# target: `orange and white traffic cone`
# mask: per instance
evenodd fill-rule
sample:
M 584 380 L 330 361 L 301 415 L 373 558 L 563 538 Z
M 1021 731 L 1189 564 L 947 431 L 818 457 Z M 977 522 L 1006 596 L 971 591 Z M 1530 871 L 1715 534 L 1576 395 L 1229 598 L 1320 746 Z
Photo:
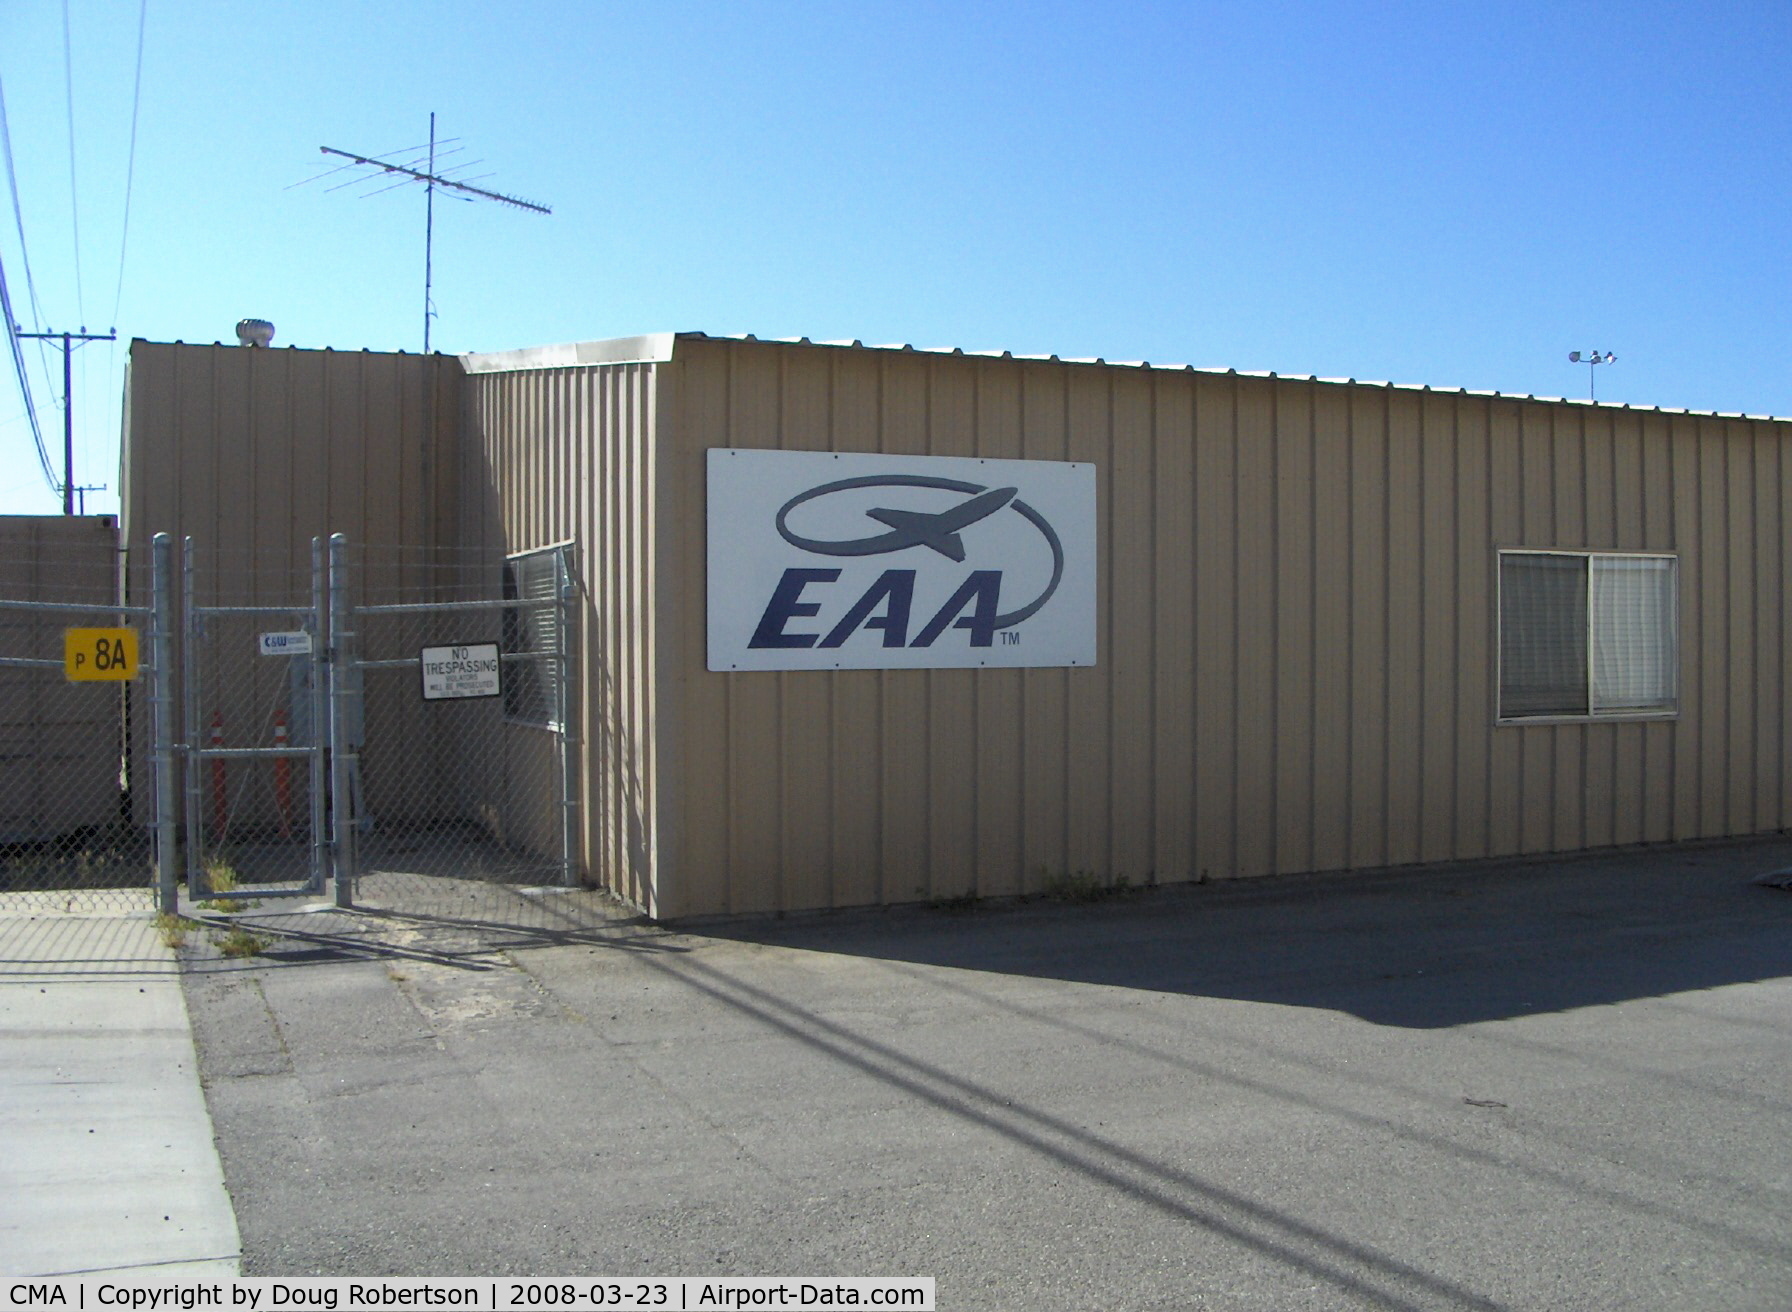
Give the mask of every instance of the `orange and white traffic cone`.
M 228 822 L 228 809 L 226 771 L 226 762 L 221 758 L 213 758 L 212 766 L 213 837 L 215 842 L 222 842 Z M 222 710 L 215 710 L 211 722 L 210 745 L 214 748 L 222 748 L 224 744 Z
M 291 840 L 291 760 L 283 755 L 274 759 L 275 796 L 281 840 Z M 274 747 L 283 750 L 288 747 L 288 734 L 285 709 L 279 709 L 275 711 L 274 726 Z

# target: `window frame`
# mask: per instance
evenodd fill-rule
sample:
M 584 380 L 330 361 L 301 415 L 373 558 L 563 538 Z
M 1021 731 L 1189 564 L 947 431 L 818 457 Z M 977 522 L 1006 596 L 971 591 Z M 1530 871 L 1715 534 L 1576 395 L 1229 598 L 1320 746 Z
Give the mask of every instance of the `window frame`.
M 1496 726 L 1609 723 L 1674 720 L 1681 715 L 1681 659 L 1679 554 L 1675 552 L 1513 547 L 1502 547 L 1495 550 L 1493 695 Z M 1506 715 L 1504 708 L 1504 563 L 1506 556 L 1552 556 L 1577 558 L 1585 562 L 1586 581 L 1587 712 Z M 1673 706 L 1663 709 L 1620 709 L 1600 712 L 1593 704 L 1596 650 L 1594 629 L 1595 615 L 1592 586 L 1594 562 L 1603 559 L 1658 560 L 1668 562 L 1670 586 L 1668 634 L 1672 637 L 1670 689 Z
M 562 587 L 571 574 L 570 543 L 560 543 L 507 554 L 503 560 L 501 590 L 504 601 L 526 601 L 531 604 L 506 605 L 502 610 L 501 653 L 506 658 L 539 650 L 533 641 L 536 635 L 528 617 L 543 613 L 556 616 L 555 623 L 565 625 L 566 619 L 559 607 L 541 605 L 525 586 L 521 569 L 540 560 L 553 562 L 553 588 Z M 542 678 L 542 667 L 555 662 L 537 657 L 506 661 L 502 690 L 502 716 L 504 723 L 556 733 L 567 732 L 566 724 L 555 719 L 554 711 L 559 708 L 567 721 L 571 719 L 570 689 L 557 689 L 559 668 L 548 678 Z M 561 656 L 570 675 L 569 633 L 561 632 Z M 526 713 L 534 708 L 517 705 L 526 697 L 535 699 L 540 709 L 539 717 Z

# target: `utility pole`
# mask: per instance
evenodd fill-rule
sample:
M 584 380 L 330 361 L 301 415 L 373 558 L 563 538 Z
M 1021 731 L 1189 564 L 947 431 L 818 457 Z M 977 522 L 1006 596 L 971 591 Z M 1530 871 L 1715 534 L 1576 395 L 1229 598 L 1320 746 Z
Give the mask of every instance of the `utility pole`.
M 349 164 L 337 167 L 363 166 L 378 171 L 371 180 L 382 180 L 387 176 L 396 176 L 398 186 L 412 181 L 424 183 L 426 192 L 426 234 L 423 353 L 429 353 L 433 311 L 431 297 L 433 274 L 433 199 L 438 187 L 456 194 L 456 198 L 468 200 L 481 199 L 495 201 L 531 212 L 547 215 L 553 213 L 549 207 L 502 193 L 479 188 L 437 172 L 436 116 L 432 111 L 426 159 L 414 159 L 412 164 L 384 160 L 325 146 L 319 148 L 323 153 L 347 160 Z M 413 164 L 426 164 L 423 169 Z
M 80 333 L 63 332 L 25 333 L 15 325 L 15 335 L 20 338 L 59 342 L 64 356 L 63 372 L 65 421 L 64 426 L 64 445 L 63 514 L 72 516 L 75 512 L 75 488 L 73 468 L 73 440 L 71 362 L 72 350 L 83 344 L 93 341 L 116 341 L 116 329 L 104 334 L 88 334 L 83 327 Z

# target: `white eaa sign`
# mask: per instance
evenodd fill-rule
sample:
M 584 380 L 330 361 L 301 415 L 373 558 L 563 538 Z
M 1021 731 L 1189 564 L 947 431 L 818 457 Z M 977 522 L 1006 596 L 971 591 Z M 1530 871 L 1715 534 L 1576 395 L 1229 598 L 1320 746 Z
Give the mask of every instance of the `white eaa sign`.
M 726 449 L 707 451 L 707 667 L 713 671 L 1088 666 L 1097 662 L 1096 473 L 1089 463 Z
M 430 700 L 494 697 L 501 693 L 499 644 L 494 643 L 422 648 L 419 659 L 423 699 Z

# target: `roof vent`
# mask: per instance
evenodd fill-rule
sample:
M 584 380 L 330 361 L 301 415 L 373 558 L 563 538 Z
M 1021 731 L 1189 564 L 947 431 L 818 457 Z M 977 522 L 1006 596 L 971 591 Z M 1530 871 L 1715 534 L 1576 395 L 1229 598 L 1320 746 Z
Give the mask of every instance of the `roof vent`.
M 235 331 L 240 345 L 252 347 L 268 347 L 273 337 L 276 328 L 271 322 L 261 319 L 247 318 L 238 322 Z

